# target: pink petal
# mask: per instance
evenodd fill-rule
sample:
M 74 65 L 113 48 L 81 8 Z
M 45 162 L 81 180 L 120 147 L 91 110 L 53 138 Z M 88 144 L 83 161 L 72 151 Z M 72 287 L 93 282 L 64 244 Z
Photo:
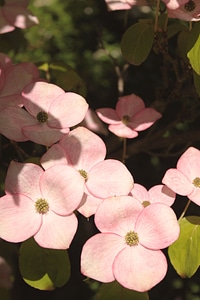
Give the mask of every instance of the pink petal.
M 189 195 L 193 190 L 194 188 L 194 186 L 182 172 L 174 168 L 170 168 L 172 169 L 167 170 L 162 180 L 162 183 L 169 187 L 172 190 L 176 193 L 183 196 Z
M 78 206 L 81 201 L 83 195 L 84 189 L 84 183 L 85 183 L 84 179 L 77 170 L 72 167 L 65 165 L 56 165 L 46 170 L 41 178 L 40 183 L 41 188 L 43 197 L 49 202 L 50 207 L 55 213 L 63 216 L 72 213 Z
M 89 195 L 85 193 L 84 194 L 82 200 L 77 210 L 81 214 L 85 217 L 88 218 L 96 213 L 97 208 L 99 205 L 103 200 L 99 198 L 92 196 L 94 195 Z
M 139 239 L 139 243 L 148 248 L 156 250 L 165 248 L 172 244 L 178 238 L 180 230 L 178 222 L 175 214 L 173 210 L 168 206 L 164 204 L 158 203 L 154 203 L 144 208 L 141 212 L 137 219 L 134 230 L 138 233 Z
M 68 249 L 76 232 L 78 224 L 77 218 L 74 214 L 67 216 L 59 216 L 54 213 L 50 211 L 47 214 L 43 215 L 43 221 L 39 231 L 35 234 L 34 238 L 36 241 L 41 247 L 55 249 Z
M 115 196 L 126 195 L 130 192 L 133 187 L 133 177 L 124 164 L 117 160 L 112 159 L 108 159 L 98 163 L 94 166 L 92 168 L 88 174 L 88 180 L 86 181 L 86 185 L 90 193 L 99 198 L 105 198 Z
M 107 3 L 108 10 L 127 10 L 132 8 L 132 6 L 130 4 L 126 3 L 128 1 L 124 1 L 120 0 L 122 1 L 117 0 L 119 1 L 113 0 L 106 0 L 106 5 Z
M 196 10 L 190 11 L 185 10 L 185 5 L 176 9 L 170 10 L 172 9 L 168 9 L 168 16 L 171 18 L 175 18 L 186 21 L 191 21 L 195 22 L 200 21 L 200 4 L 198 3 L 195 9 Z M 189 2 L 188 0 L 187 2 Z
M 65 136 L 60 142 L 61 148 L 62 146 L 65 151 L 68 162 L 72 165 L 77 169 L 82 169 L 88 171 L 92 166 L 101 161 L 103 161 L 106 155 L 106 147 L 102 139 L 97 135 L 93 133 L 89 130 L 83 127 L 78 127 L 70 131 L 69 135 Z
M 47 169 L 55 165 L 58 165 L 63 164 L 68 165 L 68 163 L 66 155 L 64 149 L 59 145 L 61 144 L 55 144 L 51 146 L 47 151 L 41 158 L 40 162 L 43 168 L 46 169 Z
M 88 105 L 85 99 L 81 96 L 75 93 L 69 92 L 59 96 L 55 99 L 51 103 L 49 110 L 49 116 L 48 123 L 51 127 L 60 128 L 71 127 L 76 125 L 81 122 L 84 118 L 88 109 Z
M 14 29 L 15 31 L 15 27 L 10 24 L 9 25 L 8 19 L 7 21 L 2 10 L 2 8 L 0 8 L 0 34 L 1 34 L 13 31 Z
M 98 117 L 96 113 L 91 109 L 89 108 L 86 114 L 84 119 L 81 123 L 80 125 L 85 127 L 94 132 L 97 133 L 107 136 L 108 136 L 108 131 L 105 125 Z
M 99 233 L 90 238 L 84 245 L 82 250 L 81 257 L 81 270 L 82 274 L 89 277 L 102 282 L 111 282 L 115 279 L 113 275 L 112 265 L 115 258 L 119 251 L 121 251 L 124 247 L 124 242 L 122 238 L 117 235 L 113 234 L 103 234 Z
M 109 125 L 108 129 L 117 136 L 125 138 L 134 138 L 138 136 L 138 133 L 124 124 L 122 123 L 115 125 Z
M 138 246 L 127 247 L 120 252 L 116 257 L 114 261 L 113 268 L 113 272 L 116 279 L 120 284 L 126 288 L 141 292 L 144 292 L 149 290 L 161 281 L 165 277 L 167 270 L 167 263 L 166 259 L 164 255 L 161 251 L 153 251 L 145 248 L 140 245 L 136 245 Z
M 191 183 L 196 177 L 200 177 L 200 150 L 197 149 L 193 147 L 189 147 L 183 154 L 179 159 L 177 163 L 177 169 L 183 173 L 189 180 Z
M 101 109 L 97 109 L 96 112 L 99 118 L 104 122 L 108 124 L 120 124 L 121 122 L 121 120 L 114 109 L 110 108 L 99 108 Z
M 195 187 L 191 194 L 190 193 L 187 197 L 192 201 L 198 205 L 200 206 L 200 191 L 199 187 Z
M 162 185 L 157 185 L 153 187 L 149 190 L 149 199 L 151 203 L 154 203 L 159 202 L 167 205 L 170 206 L 174 203 L 176 194 L 170 189 L 166 186 Z
M 7 241 L 12 242 L 21 242 L 29 238 L 35 234 L 41 226 L 42 220 L 41 215 L 37 214 L 35 210 L 34 203 L 31 199 L 21 194 L 17 194 L 13 195 L 7 195 L 0 198 L 0 234 L 1 238 Z
M 122 236 L 125 236 L 127 232 L 134 229 L 136 219 L 143 208 L 140 202 L 133 198 L 129 196 L 121 196 L 115 197 L 108 198 L 102 201 L 102 202 L 97 209 L 95 216 L 95 223 L 97 227 L 100 231 L 105 233 L 110 232 L 115 233 Z
M 27 139 L 41 145 L 49 146 L 48 147 L 57 142 L 63 137 L 63 135 L 68 133 L 69 132 L 69 128 L 61 129 L 55 129 L 50 127 L 45 123 L 38 123 L 38 124 L 31 126 L 26 126 L 25 128 L 24 126 L 22 131 L 24 135 Z M 35 119 L 34 120 L 33 124 L 37 122 Z
M 7 107 L 13 106 L 22 107 L 23 105 L 23 97 L 20 95 L 9 95 L 11 96 L 0 97 L 0 110 L 1 110 Z
M 24 100 L 24 105 L 28 112 L 35 117 L 36 117 L 39 112 L 44 111 L 47 113 L 49 112 L 49 108 L 51 103 L 53 102 L 55 98 L 61 95 L 65 94 L 64 90 L 57 86 L 53 84 L 48 83 L 39 81 L 39 82 L 32 83 L 25 87 L 22 94 L 25 99 Z
M 134 186 L 130 193 L 132 196 L 142 203 L 145 201 L 149 201 L 149 194 L 147 190 L 144 186 L 140 185 L 141 184 L 134 183 Z
M 116 108 L 117 113 L 120 117 L 122 120 L 122 117 L 126 115 L 130 117 L 134 116 L 136 114 L 140 111 L 144 109 L 145 107 L 143 100 L 141 98 L 134 94 L 130 94 L 132 95 L 129 95 L 121 97 L 117 103 Z
M 33 201 L 40 197 L 41 196 L 41 192 L 39 183 L 41 177 L 44 172 L 42 168 L 37 165 L 30 163 L 21 163 L 13 161 L 11 161 L 11 162 L 8 169 L 6 178 L 5 183 L 5 190 L 7 194 L 11 194 L 20 193 L 27 196 L 33 200 Z
M 39 23 L 37 17 L 33 16 L 29 10 L 21 6 L 15 5 L 5 5 L 4 8 L 4 13 L 6 18 L 9 22 L 11 24 L 17 27 L 24 29 L 37 24 Z
M 22 129 L 25 126 L 29 126 L 30 122 L 34 120 L 24 109 L 16 107 L 8 107 L 0 111 L 0 132 L 9 139 L 19 142 L 27 141 L 29 139 L 23 134 Z
M 163 0 L 163 1 L 166 5 L 168 8 L 172 9 L 176 9 L 182 5 L 186 4 L 188 1 L 189 0 Z
M 5 68 L 5 69 L 9 67 L 10 66 L 12 66 L 12 61 L 9 56 L 8 56 L 5 54 L 0 52 L 0 63 L 1 67 Z M 0 12 L 1 14 L 1 10 L 0 8 Z
M 154 124 L 156 120 L 157 120 L 163 116 L 153 108 L 145 108 L 134 116 L 131 121 L 128 125 L 132 128 L 137 131 L 142 131 L 148 128 Z

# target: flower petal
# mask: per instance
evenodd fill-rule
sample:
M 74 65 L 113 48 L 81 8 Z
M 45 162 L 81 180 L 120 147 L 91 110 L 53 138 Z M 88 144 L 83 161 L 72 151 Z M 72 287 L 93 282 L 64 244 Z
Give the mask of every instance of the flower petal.
M 153 203 L 159 202 L 167 205 L 170 206 L 174 203 L 176 194 L 169 188 L 167 186 L 161 185 L 157 185 L 153 187 L 149 190 L 149 200 L 152 204 Z
M 114 261 L 113 268 L 113 272 L 116 279 L 120 284 L 126 288 L 141 292 L 144 292 L 149 290 L 161 281 L 165 277 L 167 270 L 167 263 L 166 259 L 164 255 L 161 251 L 153 251 L 145 248 L 138 244 L 137 246 L 127 247 L 120 252 L 116 257 Z
M 119 99 L 116 106 L 116 111 L 119 116 L 121 119 L 126 115 L 130 117 L 130 118 L 132 117 L 140 111 L 144 109 L 145 108 L 144 101 L 138 96 L 134 94 L 129 95 L 125 96 L 124 96 L 120 98 Z
M 43 221 L 39 231 L 35 234 L 34 238 L 35 240 L 41 247 L 55 249 L 68 249 L 76 232 L 78 224 L 77 217 L 73 214 L 72 214 L 68 216 L 59 216 L 54 213 L 50 211 L 47 214 L 43 215 Z
M 47 151 L 41 158 L 40 162 L 43 168 L 46 169 L 47 169 L 55 165 L 58 165 L 63 164 L 68 165 L 68 163 L 66 155 L 64 149 L 59 145 L 61 144 L 55 144 L 51 146 Z
M 99 118 L 104 122 L 108 124 L 117 124 L 121 123 L 121 119 L 120 118 L 117 114 L 115 110 L 111 108 L 99 108 L 101 109 L 97 109 L 96 112 Z
M 130 192 L 133 187 L 133 177 L 124 164 L 117 160 L 112 159 L 108 159 L 98 163 L 94 166 L 93 166 L 88 174 L 88 180 L 86 181 L 86 185 L 90 193 L 99 198 L 105 198 L 115 196 L 126 195 Z
M 163 116 L 153 108 L 145 108 L 134 116 L 131 120 L 131 121 L 128 125 L 133 129 L 137 131 L 141 131 L 145 130 L 154 124 L 156 120 L 157 120 Z
M 154 203 L 144 208 L 141 212 L 137 219 L 135 226 L 135 230 L 138 234 L 139 238 L 139 243 L 148 248 L 156 250 L 165 248 L 172 244 L 178 238 L 180 230 L 178 222 L 175 214 L 173 210 L 168 206 L 164 204 L 158 203 Z
M 41 225 L 42 221 L 41 215 L 37 214 L 34 206 L 34 202 L 29 198 L 21 194 L 17 194 L 13 195 L 6 195 L 0 198 L 0 237 L 5 240 L 11 242 L 21 242 L 29 238 L 35 234 L 39 229 Z
M 163 183 L 176 193 L 183 196 L 189 195 L 193 190 L 194 188 L 193 184 L 189 180 L 182 172 L 174 168 L 172 168 L 167 170 L 162 180 L 162 184 Z
M 112 267 L 115 256 L 125 247 L 123 240 L 118 235 L 112 234 L 104 234 L 100 233 L 95 235 L 88 240 L 86 242 L 83 247 L 81 255 L 81 271 L 84 275 L 99 281 L 104 282 L 111 282 L 115 280 L 113 273 Z
M 102 202 L 97 209 L 95 216 L 95 223 L 97 227 L 100 231 L 105 233 L 110 232 L 120 235 L 124 238 L 127 232 L 134 230 L 135 222 L 139 214 L 143 208 L 142 204 L 137 200 L 132 197 L 128 196 L 120 196 L 118 197 L 114 197 L 108 198 L 102 201 Z
M 182 155 L 179 159 L 177 163 L 177 169 L 183 173 L 189 180 L 191 182 L 197 177 L 199 177 L 200 179 L 200 150 L 197 149 L 193 147 L 189 147 Z
M 97 209 L 97 208 L 102 201 L 102 199 L 96 197 L 90 194 L 88 194 L 84 193 L 82 200 L 77 210 L 81 214 L 85 217 L 88 218 L 93 215 L 94 215 Z
M 138 136 L 138 133 L 134 130 L 127 126 L 121 122 L 120 124 L 114 125 L 109 125 L 108 129 L 114 134 L 117 136 L 125 138 L 134 138 Z
M 149 194 L 147 190 L 144 186 L 140 185 L 141 184 L 134 183 L 134 186 L 130 193 L 132 196 L 142 203 L 145 201 L 150 201 L 149 198 Z

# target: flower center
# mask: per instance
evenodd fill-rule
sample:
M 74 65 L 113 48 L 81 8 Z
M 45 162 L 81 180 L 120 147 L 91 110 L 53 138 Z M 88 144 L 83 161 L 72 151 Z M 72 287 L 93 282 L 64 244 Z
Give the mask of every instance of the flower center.
M 134 246 L 138 244 L 139 240 L 138 234 L 137 233 L 133 231 L 129 231 L 126 235 L 125 237 L 125 241 L 127 245 L 132 246 Z
M 143 207 L 146 207 L 150 205 L 151 203 L 148 201 L 143 201 L 142 203 Z
M 81 175 L 85 180 L 86 182 L 88 179 L 88 175 L 86 171 L 82 169 L 80 170 L 79 171 L 79 172 Z
M 36 119 L 37 117 L 37 120 L 41 123 L 45 123 L 48 119 L 48 114 L 46 112 L 42 111 L 38 113 Z
M 195 10 L 196 6 L 196 5 L 195 1 L 191 0 L 185 4 L 184 7 L 186 11 L 191 12 Z
M 200 177 L 196 177 L 193 181 L 194 182 L 192 182 L 194 186 L 200 188 Z
M 4 6 L 5 4 L 5 0 L 0 0 L 0 7 Z
M 122 118 L 122 123 L 126 125 L 130 122 L 130 116 L 126 115 L 125 114 Z
M 41 198 L 39 199 L 35 202 L 35 207 L 37 212 L 41 214 L 46 214 L 49 210 L 49 206 L 48 202 L 44 199 Z

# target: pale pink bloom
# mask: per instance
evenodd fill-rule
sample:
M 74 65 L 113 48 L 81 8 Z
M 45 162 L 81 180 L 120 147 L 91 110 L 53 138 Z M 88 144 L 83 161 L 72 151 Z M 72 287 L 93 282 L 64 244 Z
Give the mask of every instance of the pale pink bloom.
M 200 205 L 200 150 L 193 147 L 189 147 L 182 155 L 178 160 L 176 168 L 172 168 L 167 170 L 162 180 L 163 183 L 176 193 L 183 196 L 186 196 L 192 201 L 198 205 Z
M 81 123 L 80 126 L 83 126 L 96 133 L 101 134 L 107 136 L 108 136 L 109 133 L 107 129 L 103 123 L 98 117 L 95 112 L 91 109 L 89 108 L 84 119 Z
M 144 207 L 145 207 L 150 204 L 155 203 L 162 203 L 167 205 L 170 206 L 174 203 L 176 194 L 170 189 L 166 186 L 162 185 L 156 185 L 151 188 L 148 190 L 143 186 L 139 184 L 135 183 L 134 184 L 134 188 L 131 190 L 130 195 L 132 196 L 142 203 Z
M 83 120 L 88 109 L 88 105 L 83 97 L 75 93 L 65 91 L 56 85 L 44 82 L 38 82 L 27 85 L 22 93 L 25 110 L 17 107 L 9 107 L 0 111 L 0 132 L 8 138 L 15 141 L 20 142 L 29 140 L 42 145 L 50 146 L 60 140 L 63 135 L 68 133 L 71 127 L 76 125 Z
M 117 280 L 120 284 L 126 288 L 142 292 L 147 291 L 160 282 L 166 274 L 167 270 L 167 261 L 164 255 L 160 249 L 166 248 L 178 238 L 179 234 L 179 226 L 174 212 L 169 206 L 159 203 L 155 203 L 143 208 L 141 203 L 129 196 L 122 196 L 120 197 L 114 197 L 105 199 L 99 206 L 95 215 L 95 223 L 100 232 L 89 239 L 83 247 L 81 257 L 81 272 L 86 276 L 105 283 Z
M 107 4 L 108 10 L 128 10 L 132 8 L 132 6 L 141 5 L 148 5 L 148 0 L 147 1 L 145 0 L 105 0 L 106 4 Z
M 108 129 L 117 136 L 127 138 L 134 138 L 138 136 L 138 131 L 142 131 L 148 128 L 153 125 L 155 121 L 161 118 L 161 114 L 152 108 L 145 108 L 145 105 L 142 99 L 134 94 L 124 96 L 120 98 L 116 105 L 116 109 L 108 108 L 101 108 L 96 110 L 97 114 L 101 120 L 108 124 L 109 124 Z
M 185 4 L 189 1 L 187 0 L 162 0 L 166 5 L 168 9 L 176 9 Z
M 31 12 L 27 9 L 28 3 L 29 5 L 29 0 L 3 0 L 2 4 L 0 6 L 0 34 L 13 31 L 17 27 L 23 29 L 30 27 L 39 23 L 39 22 L 36 16 L 33 16 Z
M 180 19 L 186 21 L 200 21 L 200 1 L 198 0 L 191 0 L 187 1 L 181 5 L 176 9 L 172 9 L 168 8 L 168 14 L 169 18 L 175 18 Z
M 101 138 L 86 128 L 79 126 L 61 139 L 58 144 L 53 145 L 41 158 L 41 165 L 46 169 L 54 165 L 64 164 L 72 166 L 79 171 L 81 176 L 85 179 L 85 193 L 78 211 L 85 216 L 88 217 L 95 213 L 97 207 L 102 200 L 103 199 L 115 195 L 127 195 L 133 187 L 133 177 L 124 164 L 117 160 L 111 159 L 105 159 L 106 153 L 106 146 Z
M 30 163 L 23 163 L 11 162 L 6 178 L 5 185 L 5 189 L 6 195 L 0 198 L 0 237 L 9 242 L 21 242 L 26 240 L 33 236 L 35 240 L 41 247 L 57 249 L 68 249 L 77 229 L 77 218 L 73 212 L 77 207 L 82 199 L 84 186 L 84 180 L 74 168 L 61 165 L 53 167 L 45 171 L 40 166 Z
M 10 58 L 6 55 L 4 53 L 0 53 L 0 110 L 6 107 L 11 106 L 23 106 L 23 98 L 21 94 L 22 90 L 27 85 L 38 80 L 39 76 L 39 71 L 37 67 L 33 64 L 29 62 L 13 64 Z
M 12 276 L 12 270 L 10 266 L 3 257 L 0 256 L 0 288 L 4 288 L 8 289 L 12 288 L 13 283 Z

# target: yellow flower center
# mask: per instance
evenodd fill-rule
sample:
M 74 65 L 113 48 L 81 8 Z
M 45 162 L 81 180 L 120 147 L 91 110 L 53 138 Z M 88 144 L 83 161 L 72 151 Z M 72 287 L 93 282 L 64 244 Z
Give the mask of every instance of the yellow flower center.
M 80 170 L 79 171 L 79 172 L 81 175 L 85 180 L 86 182 L 88 178 L 88 175 L 86 171 L 82 169 Z
M 138 244 L 139 240 L 138 234 L 137 233 L 133 231 L 129 231 L 126 235 L 125 237 L 125 241 L 127 245 L 132 246 L 134 246 Z
M 41 214 L 46 214 L 49 210 L 49 206 L 48 202 L 44 199 L 41 198 L 39 199 L 35 202 L 35 207 L 37 212 Z
M 41 123 L 45 123 L 48 119 L 48 114 L 46 112 L 42 111 L 38 113 L 36 119 L 37 117 L 37 120 Z
M 130 116 L 126 115 L 125 114 L 122 118 L 122 123 L 126 125 L 130 122 Z
M 143 201 L 142 203 L 143 207 L 146 207 L 150 205 L 151 203 L 148 201 Z
M 196 5 L 195 1 L 191 0 L 185 4 L 184 7 L 186 11 L 191 12 L 195 10 L 196 6 Z
M 200 188 L 200 177 L 196 177 L 193 181 L 194 182 L 192 182 L 194 186 Z

